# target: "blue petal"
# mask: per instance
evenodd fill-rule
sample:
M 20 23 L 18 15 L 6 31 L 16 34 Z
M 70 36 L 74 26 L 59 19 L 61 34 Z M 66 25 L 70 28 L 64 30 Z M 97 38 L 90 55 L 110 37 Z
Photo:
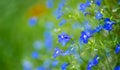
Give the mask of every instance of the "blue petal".
M 69 64 L 70 63 L 64 63 L 61 65 L 61 69 L 63 70 L 67 70 L 66 69 Z
M 116 70 L 120 70 L 120 66 L 117 66 L 113 69 Z

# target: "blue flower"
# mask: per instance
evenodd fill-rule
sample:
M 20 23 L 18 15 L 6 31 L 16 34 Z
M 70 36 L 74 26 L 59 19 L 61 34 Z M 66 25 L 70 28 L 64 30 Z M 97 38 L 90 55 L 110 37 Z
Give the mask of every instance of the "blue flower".
M 58 6 L 58 10 L 62 10 L 62 9 L 65 4 L 66 0 L 61 0 L 61 1 Z
M 53 65 L 54 67 L 58 65 L 58 60 L 54 60 L 52 63 L 52 67 Z
M 49 8 L 52 8 L 53 6 L 53 0 L 49 0 L 46 2 L 46 6 Z
M 62 20 L 59 24 L 59 26 L 61 26 L 67 22 L 65 21 L 67 20 L 63 19 Z
M 90 32 L 88 31 L 84 32 L 86 31 L 82 31 L 81 33 L 80 40 L 81 41 L 86 44 L 88 43 L 88 39 L 92 36 Z
M 102 13 L 99 11 L 97 13 L 96 11 L 96 16 L 94 17 L 98 20 L 101 20 L 103 17 Z
M 62 46 L 65 46 L 67 42 L 69 42 L 71 38 L 71 37 L 67 35 L 67 34 L 63 32 L 63 34 L 62 32 L 59 36 L 58 34 L 58 42 L 62 44 Z
M 32 62 L 31 62 L 27 60 L 23 61 L 23 70 L 33 70 L 33 66 Z
M 96 55 L 93 60 L 93 62 L 94 66 L 98 64 L 99 57 L 97 56 L 99 55 Z
M 66 69 L 69 64 L 70 63 L 63 63 L 61 66 L 61 70 L 66 70 Z
M 35 17 L 33 17 L 29 19 L 29 24 L 30 26 L 34 26 L 37 22 L 37 18 Z
M 93 60 L 88 63 L 87 70 L 92 70 L 92 67 L 97 65 L 98 63 L 99 58 L 98 55 L 96 55 Z
M 58 8 L 57 11 L 56 9 L 54 13 L 53 13 L 56 18 L 56 19 L 60 19 L 63 14 L 63 12 L 61 12 Z
M 119 54 L 120 50 L 120 44 L 117 44 L 115 49 L 115 53 L 118 54 Z
M 102 25 L 98 25 L 93 31 L 95 33 L 100 32 L 102 30 L 103 26 Z
M 120 66 L 117 66 L 113 69 L 116 70 L 120 70 Z
M 95 4 L 99 6 L 101 5 L 102 1 L 103 0 L 95 0 Z
M 42 66 L 40 66 L 35 69 L 36 70 L 47 70 Z
M 105 18 L 103 28 L 106 30 L 111 31 L 112 29 L 112 25 L 116 23 L 112 21 L 108 18 Z
M 61 55 L 62 51 L 63 50 L 60 50 L 57 46 L 54 51 L 53 58 L 57 58 L 56 57 Z
M 37 59 L 39 57 L 39 53 L 35 51 L 33 52 L 32 53 L 32 58 Z
M 34 42 L 33 45 L 36 50 L 38 50 L 42 49 L 43 43 L 40 41 L 38 40 Z
M 82 12 L 85 12 L 87 7 L 87 5 L 83 3 L 82 2 L 79 6 L 79 10 Z
M 45 46 L 47 50 L 51 50 L 53 46 L 53 41 L 51 32 L 47 31 L 44 33 L 45 42 Z

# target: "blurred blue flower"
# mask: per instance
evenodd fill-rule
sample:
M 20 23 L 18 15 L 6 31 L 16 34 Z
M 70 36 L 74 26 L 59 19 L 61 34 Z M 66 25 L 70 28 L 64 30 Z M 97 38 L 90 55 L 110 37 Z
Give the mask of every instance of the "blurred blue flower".
M 38 40 L 33 43 L 33 47 L 37 50 L 38 50 L 42 49 L 43 43 L 40 41 Z
M 104 23 L 103 29 L 104 28 L 106 30 L 111 31 L 112 29 L 112 25 L 116 23 L 112 21 L 108 18 L 105 18 Z
M 61 1 L 58 6 L 58 10 L 62 10 L 62 9 L 65 4 L 66 0 L 61 0 Z
M 45 29 L 51 30 L 54 26 L 53 22 L 47 22 L 45 26 L 47 28 Z
M 58 65 L 58 60 L 54 60 L 52 63 L 52 67 L 53 65 L 54 67 Z
M 40 66 L 35 69 L 36 70 L 46 70 L 45 67 L 41 66 Z
M 59 36 L 58 34 L 58 42 L 62 44 L 62 46 L 65 46 L 67 42 L 69 42 L 71 38 L 71 37 L 67 35 L 67 34 L 63 32 L 63 34 L 62 32 Z
M 62 10 L 57 10 L 59 9 L 55 10 L 55 12 L 53 13 L 56 18 L 56 19 L 60 19 L 63 14 L 64 13 L 60 11 Z
M 61 55 L 62 51 L 63 50 L 60 50 L 57 46 L 54 50 L 53 58 L 57 58 L 56 57 Z
M 61 66 L 61 70 L 66 70 L 66 69 L 69 64 L 70 63 L 63 63 Z
M 59 26 L 61 26 L 65 24 L 66 22 L 65 18 L 64 20 L 63 18 L 62 20 L 59 24 Z
M 46 59 L 43 64 L 43 65 L 45 68 L 49 68 L 51 63 L 51 60 L 50 59 Z
M 55 1 L 51 0 L 47 0 L 46 5 L 48 8 L 52 8 L 53 6 L 53 2 Z
M 86 31 L 82 31 L 81 34 L 79 41 L 81 41 L 86 44 L 87 44 L 90 37 L 92 36 L 90 32 L 88 31 L 84 32 Z
M 115 49 L 115 53 L 118 54 L 119 54 L 120 50 L 120 44 L 117 44 Z
M 32 58 L 36 59 L 39 58 L 39 53 L 35 51 L 33 52 L 32 53 Z
M 95 0 L 95 4 L 99 6 L 101 5 L 102 1 L 103 0 Z
M 98 20 L 101 20 L 103 17 L 102 13 L 99 11 L 97 13 L 96 11 L 96 16 L 94 17 Z
M 30 26 L 34 26 L 37 22 L 37 18 L 35 17 L 33 17 L 29 19 L 29 24 Z
M 113 69 L 116 70 L 120 70 L 120 66 L 117 66 Z
M 79 10 L 82 12 L 85 12 L 87 7 L 87 5 L 83 3 L 82 2 L 79 6 Z
M 32 66 L 33 66 L 31 62 L 27 60 L 23 61 L 23 70 L 32 70 Z
M 52 37 L 53 39 L 51 32 L 47 31 L 45 31 L 44 36 L 45 42 L 45 46 L 47 50 L 51 50 L 53 46 L 53 41 Z

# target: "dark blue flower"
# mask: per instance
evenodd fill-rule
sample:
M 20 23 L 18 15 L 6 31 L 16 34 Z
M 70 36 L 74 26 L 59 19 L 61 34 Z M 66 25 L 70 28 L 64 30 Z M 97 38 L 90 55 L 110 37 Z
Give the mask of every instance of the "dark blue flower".
M 81 32 L 80 41 L 81 41 L 86 44 L 87 44 L 89 39 L 92 35 L 91 36 L 91 32 L 87 31 L 86 32 L 84 31 Z
M 35 51 L 33 52 L 32 53 L 32 58 L 36 59 L 39 58 L 39 53 Z
M 87 68 L 87 70 L 92 70 L 93 64 L 92 62 L 89 62 Z
M 95 4 L 99 6 L 101 5 L 102 1 L 103 0 L 95 0 Z
M 62 32 L 59 36 L 58 34 L 58 42 L 62 44 L 62 46 L 65 46 L 67 42 L 69 42 L 71 38 L 71 37 L 67 35 L 67 34 L 63 32 L 63 34 Z
M 70 63 L 63 63 L 61 66 L 61 70 L 66 70 L 66 69 L 69 64 Z
M 35 17 L 33 17 L 29 19 L 29 24 L 30 26 L 34 26 L 37 22 L 37 18 Z
M 118 54 L 119 54 L 120 50 L 120 44 L 117 44 L 115 49 L 115 53 Z
M 120 66 L 117 66 L 113 69 L 116 70 L 120 70 Z
M 63 19 L 62 20 L 59 24 L 59 26 L 61 26 L 67 22 L 65 21 L 67 20 Z
M 57 58 L 56 57 L 61 55 L 62 51 L 63 50 L 60 50 L 57 46 L 54 51 L 53 58 Z
M 92 67 L 97 65 L 98 63 L 99 58 L 98 55 L 96 55 L 93 60 L 92 60 L 88 63 L 87 70 L 92 70 Z
M 112 25 L 116 23 L 112 21 L 108 18 L 105 18 L 103 28 L 106 30 L 111 31 L 112 29 Z
M 99 55 L 96 55 L 93 60 L 93 62 L 94 66 L 98 64 L 99 57 L 97 56 Z
M 98 20 L 101 20 L 103 17 L 102 13 L 99 11 L 97 13 L 96 11 L 96 16 L 94 17 Z

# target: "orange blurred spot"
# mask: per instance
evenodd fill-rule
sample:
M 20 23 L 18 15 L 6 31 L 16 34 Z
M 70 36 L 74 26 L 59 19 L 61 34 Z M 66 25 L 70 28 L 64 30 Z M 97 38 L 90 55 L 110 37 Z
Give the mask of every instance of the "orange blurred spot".
M 27 15 L 28 13 L 28 17 L 34 17 L 32 16 L 37 17 L 38 17 L 44 14 L 47 10 L 46 6 L 43 4 L 37 4 L 33 6 L 29 9 Z

